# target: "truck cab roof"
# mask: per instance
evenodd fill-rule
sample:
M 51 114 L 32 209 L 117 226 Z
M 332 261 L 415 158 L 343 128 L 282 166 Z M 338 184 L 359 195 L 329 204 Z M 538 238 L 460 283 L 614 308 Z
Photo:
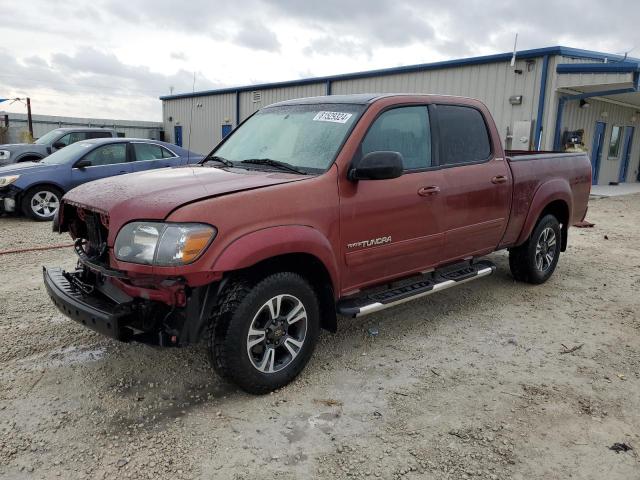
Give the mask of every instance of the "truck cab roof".
M 463 100 L 473 100 L 466 97 L 458 96 L 427 94 L 393 93 L 361 93 L 363 94 L 333 95 L 319 96 L 294 99 L 283 101 L 268 105 L 266 108 L 277 106 L 298 105 L 331 104 L 342 104 L 369 105 L 379 100 L 391 97 L 420 97 L 429 98 L 442 97 L 453 98 Z

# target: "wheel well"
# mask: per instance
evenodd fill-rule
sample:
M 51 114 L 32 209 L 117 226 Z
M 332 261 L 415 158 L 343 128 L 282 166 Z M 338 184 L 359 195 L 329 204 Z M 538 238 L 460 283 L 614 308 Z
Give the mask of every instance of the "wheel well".
M 249 276 L 254 279 L 260 279 L 276 272 L 292 272 L 300 274 L 312 285 L 318 296 L 320 302 L 321 328 L 335 333 L 337 329 L 337 320 L 335 306 L 334 291 L 330 275 L 323 263 L 315 256 L 305 253 L 292 253 L 266 259 L 252 266 L 237 272 Z
M 61 195 L 65 193 L 64 190 L 54 184 L 48 183 L 39 183 L 41 184 L 36 184 L 29 187 L 25 190 L 21 192 L 17 201 L 21 202 L 25 198 L 28 193 L 35 189 L 42 188 L 50 188 L 55 190 L 61 193 Z
M 28 154 L 18 159 L 17 163 L 19 163 L 36 160 L 41 160 L 43 157 L 36 155 L 32 154 Z
M 567 245 L 567 240 L 569 217 L 569 208 L 566 202 L 562 200 L 555 200 L 547 205 L 541 213 L 539 219 L 543 218 L 545 215 L 550 214 L 556 217 L 561 226 L 562 236 L 561 247 L 561 251 L 565 252 Z

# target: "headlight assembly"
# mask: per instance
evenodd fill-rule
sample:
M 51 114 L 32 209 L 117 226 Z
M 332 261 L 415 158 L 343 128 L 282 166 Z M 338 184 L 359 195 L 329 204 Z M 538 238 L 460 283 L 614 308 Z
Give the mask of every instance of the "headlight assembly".
M 10 159 L 11 155 L 11 152 L 7 150 L 0 150 L 0 160 L 6 160 Z
M 133 222 L 124 226 L 117 235 L 115 246 L 115 255 L 118 260 L 141 264 L 163 266 L 180 266 L 194 262 L 206 249 L 217 234 L 217 230 L 213 227 L 205 224 L 191 223 L 180 224 L 176 223 L 146 222 Z
M 0 177 L 0 187 L 5 187 L 15 182 L 20 176 L 21 175 L 10 175 L 12 176 L 8 176 Z

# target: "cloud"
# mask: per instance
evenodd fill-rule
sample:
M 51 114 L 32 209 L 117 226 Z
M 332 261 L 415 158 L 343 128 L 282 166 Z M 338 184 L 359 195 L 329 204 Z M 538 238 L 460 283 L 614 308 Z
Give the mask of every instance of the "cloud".
M 3 67 L 3 71 L 0 75 L 0 86 L 2 90 L 13 91 L 18 95 L 23 96 L 22 92 L 27 92 L 35 98 L 34 92 L 57 92 L 65 95 L 69 101 L 79 98 L 111 98 L 116 105 L 130 104 L 134 98 L 137 103 L 145 103 L 145 109 L 150 119 L 153 111 L 158 112 L 160 105 L 158 96 L 169 93 L 170 87 L 174 87 L 175 91 L 191 91 L 193 84 L 193 72 L 182 69 L 169 74 L 155 72 L 146 66 L 129 65 L 120 61 L 116 55 L 89 47 L 84 47 L 72 55 L 65 53 L 53 53 L 50 62 L 39 56 L 32 56 L 20 61 L 5 51 L 0 51 L 0 63 Z M 196 76 L 197 89 L 207 89 L 218 88 L 225 85 L 210 80 L 199 71 Z M 122 106 L 118 106 L 122 118 L 140 118 L 139 112 L 123 112 Z M 93 107 L 89 103 L 83 102 L 87 108 Z M 82 116 L 92 116 L 86 113 Z
M 173 60 L 185 61 L 187 60 L 187 56 L 184 52 L 172 51 L 170 54 L 170 58 L 175 59 Z
M 276 52 L 280 50 L 280 44 L 275 33 L 267 28 L 262 23 L 253 21 L 244 21 L 239 29 L 234 38 L 236 44 L 248 48 L 256 50 L 261 50 L 269 52 Z

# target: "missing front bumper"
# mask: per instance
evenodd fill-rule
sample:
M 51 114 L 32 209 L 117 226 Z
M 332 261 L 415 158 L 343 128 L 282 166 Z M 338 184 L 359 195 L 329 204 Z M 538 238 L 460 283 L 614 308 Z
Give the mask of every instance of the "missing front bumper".
M 53 302 L 60 311 L 73 320 L 97 332 L 112 338 L 123 341 L 129 340 L 131 335 L 128 329 L 121 328 L 121 320 L 131 313 L 130 304 L 116 304 L 100 297 L 96 294 L 85 291 L 79 286 L 70 281 L 69 274 L 58 268 L 49 268 L 43 267 L 43 276 L 46 289 Z

